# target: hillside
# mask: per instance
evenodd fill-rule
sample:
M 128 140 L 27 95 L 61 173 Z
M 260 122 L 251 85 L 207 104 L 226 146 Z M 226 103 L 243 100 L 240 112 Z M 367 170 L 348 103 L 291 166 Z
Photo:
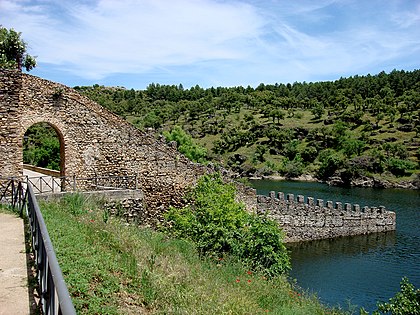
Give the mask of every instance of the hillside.
M 224 165 L 246 177 L 276 175 L 294 178 L 304 174 L 310 174 L 321 180 L 340 185 L 375 186 L 383 187 L 398 186 L 415 188 L 419 186 L 420 126 L 420 70 L 408 72 L 395 70 L 390 73 L 344 78 L 331 82 L 300 83 L 267 85 L 261 84 L 257 87 L 221 87 L 204 89 L 198 86 L 186 90 L 180 85 L 161 85 L 152 83 L 144 90 L 130 90 L 119 87 L 107 87 L 96 85 L 89 87 L 75 87 L 78 91 L 125 118 L 139 128 L 155 128 L 158 132 L 169 131 L 175 126 L 179 126 L 207 151 L 207 160 Z

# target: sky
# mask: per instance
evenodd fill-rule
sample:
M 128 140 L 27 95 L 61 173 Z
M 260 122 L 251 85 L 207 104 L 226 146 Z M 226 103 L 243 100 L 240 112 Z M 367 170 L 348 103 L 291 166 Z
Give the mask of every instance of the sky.
M 122 86 L 127 88 L 144 89 L 151 83 L 183 85 L 185 89 L 197 85 L 205 88 L 221 86 L 257 86 L 261 83 L 265 84 L 326 81 L 357 75 L 376 74 L 382 71 L 389 72 L 394 69 L 410 71 L 420 68 L 420 0 L 189 0 L 0 0 L 0 25 L 22 32 L 22 37 L 28 44 L 28 53 L 37 57 L 37 66 L 30 74 L 70 86 L 98 84 L 108 86 Z

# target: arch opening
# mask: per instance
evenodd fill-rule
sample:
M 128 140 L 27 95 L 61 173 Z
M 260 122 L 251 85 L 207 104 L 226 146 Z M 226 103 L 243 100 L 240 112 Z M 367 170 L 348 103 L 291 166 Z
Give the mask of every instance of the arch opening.
M 23 161 L 24 165 L 29 165 L 35 167 L 59 172 L 60 176 L 65 176 L 65 159 L 64 140 L 62 134 L 56 126 L 46 122 L 40 122 L 34 124 L 27 129 L 23 137 Z

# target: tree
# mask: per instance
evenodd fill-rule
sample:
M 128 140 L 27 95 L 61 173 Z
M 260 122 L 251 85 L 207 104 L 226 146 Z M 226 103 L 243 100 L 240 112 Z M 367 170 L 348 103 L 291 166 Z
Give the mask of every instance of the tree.
M 311 108 L 311 112 L 314 116 L 314 119 L 321 119 L 321 118 L 325 111 L 323 104 L 319 102 L 315 101 L 314 104 L 315 105 Z
M 27 43 L 20 38 L 21 34 L 20 32 L 17 32 L 13 29 L 8 30 L 0 25 L 0 67 L 12 69 L 16 68 L 20 70 L 24 67 L 28 72 L 36 66 L 36 61 L 34 57 L 26 53 L 27 49 Z

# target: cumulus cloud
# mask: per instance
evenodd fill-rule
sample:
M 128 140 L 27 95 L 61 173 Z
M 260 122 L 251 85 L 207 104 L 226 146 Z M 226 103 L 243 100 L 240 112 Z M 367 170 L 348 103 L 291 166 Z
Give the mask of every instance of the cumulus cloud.
M 55 72 L 97 80 L 127 74 L 149 76 L 155 82 L 172 80 L 176 83 L 194 80 L 202 86 L 217 85 L 241 85 L 278 82 L 307 81 L 385 70 L 389 68 L 418 67 L 420 17 L 420 5 L 413 1 L 347 0 L 293 1 L 253 0 L 69 0 L 0 0 L 0 23 L 22 32 L 24 38 L 30 45 L 30 53 L 37 55 L 40 66 Z

